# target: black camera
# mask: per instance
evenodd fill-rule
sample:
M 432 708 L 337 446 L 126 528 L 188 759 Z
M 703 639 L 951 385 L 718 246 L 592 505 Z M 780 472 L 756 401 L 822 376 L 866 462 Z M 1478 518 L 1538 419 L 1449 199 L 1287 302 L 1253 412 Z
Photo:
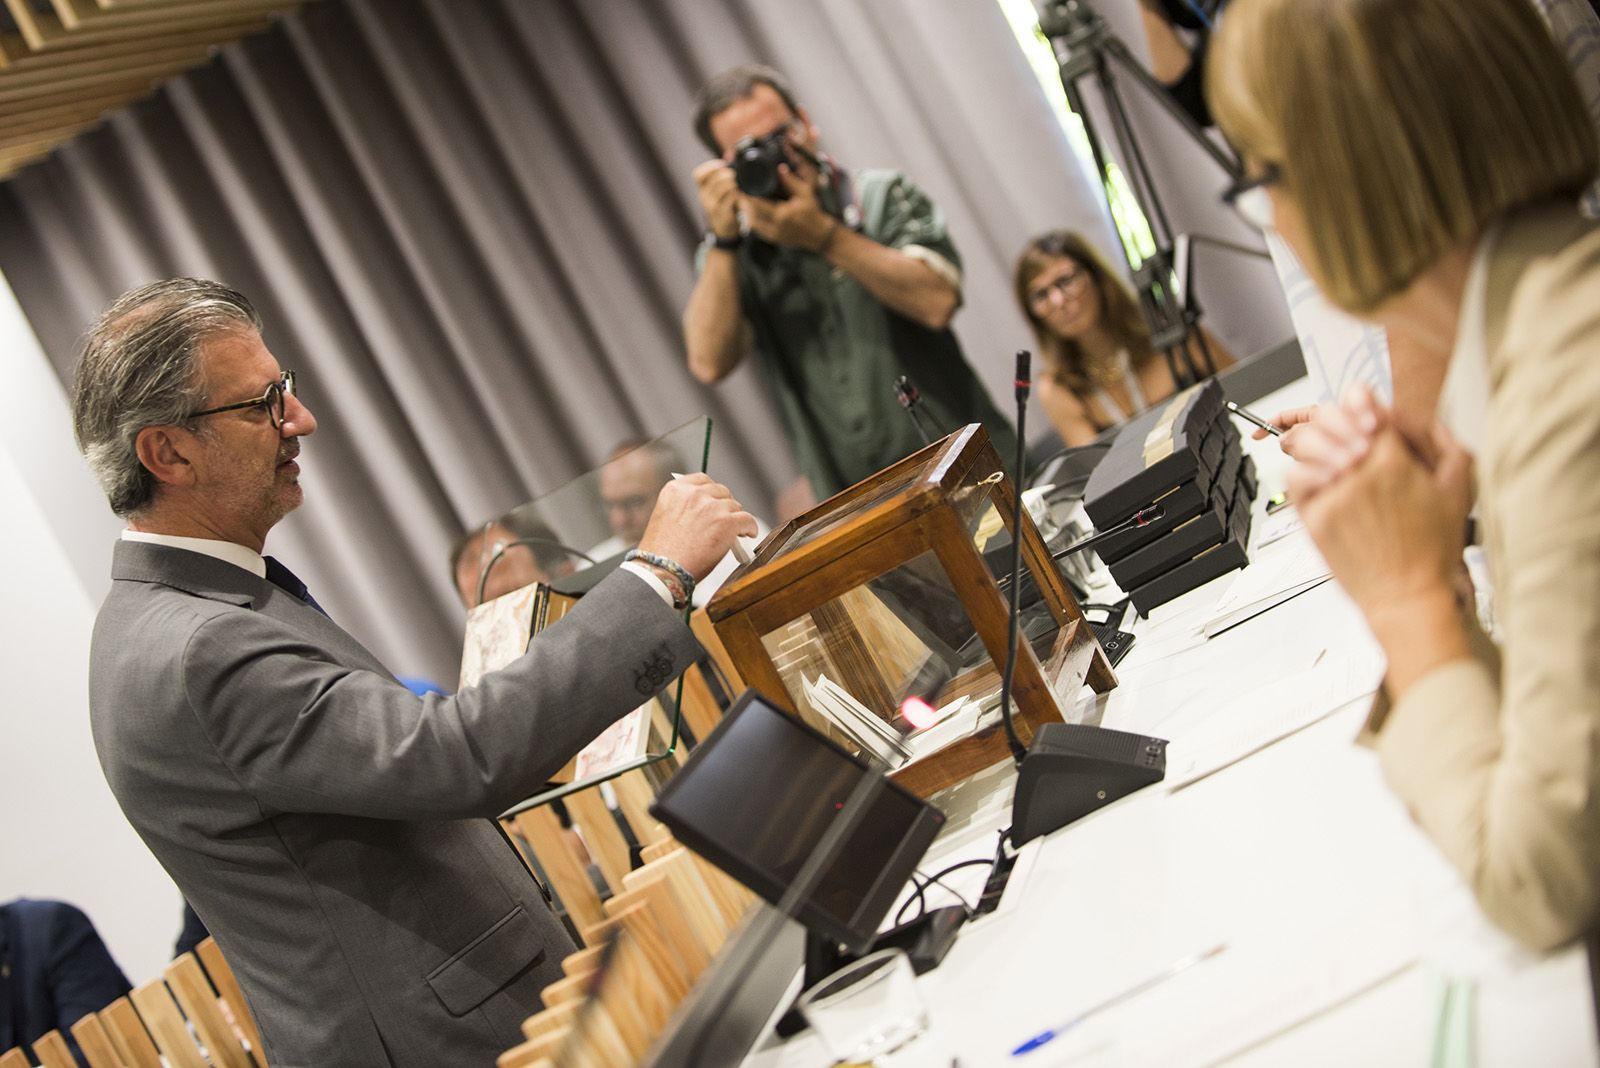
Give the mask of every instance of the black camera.
M 734 170 L 737 189 L 751 197 L 776 200 L 787 199 L 788 193 L 779 174 L 779 166 L 788 162 L 787 129 L 782 129 L 763 138 L 745 137 L 734 146 L 731 165 Z

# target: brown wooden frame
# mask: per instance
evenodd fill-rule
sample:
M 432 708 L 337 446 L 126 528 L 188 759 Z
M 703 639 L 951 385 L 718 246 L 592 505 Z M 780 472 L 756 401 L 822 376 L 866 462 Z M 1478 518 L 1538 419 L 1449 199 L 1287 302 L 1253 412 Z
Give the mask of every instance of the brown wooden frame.
M 1015 491 L 981 425 L 972 424 L 820 504 L 765 539 L 754 560 L 720 590 L 707 609 L 712 626 L 743 680 L 792 714 L 799 714 L 761 636 L 932 550 L 996 666 L 1006 660 L 1008 615 L 1002 590 L 968 535 L 961 513 L 963 498 L 982 485 L 992 486 L 990 499 L 1013 537 L 1019 537 L 1025 564 L 1061 628 L 1051 658 L 1102 693 L 1116 686 L 1116 676 L 1030 518 L 1024 513 L 1020 534 L 1011 528 Z M 1003 730 L 997 723 L 892 773 L 894 780 L 925 797 L 1003 759 L 1008 752 Z M 1018 732 L 1025 744 L 1038 726 L 1063 717 L 1037 656 L 1026 642 L 1020 642 L 1012 689 Z M 803 527 L 883 495 L 863 512 L 791 550 L 786 546 Z

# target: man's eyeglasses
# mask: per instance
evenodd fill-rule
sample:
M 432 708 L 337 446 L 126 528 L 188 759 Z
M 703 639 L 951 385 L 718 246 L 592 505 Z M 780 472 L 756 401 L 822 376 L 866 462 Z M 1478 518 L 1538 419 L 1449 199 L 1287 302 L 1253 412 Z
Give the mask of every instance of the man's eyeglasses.
M 1283 176 L 1277 164 L 1268 163 L 1255 175 L 1242 177 L 1232 183 L 1221 195 L 1222 201 L 1237 212 L 1247 222 L 1259 229 L 1266 230 L 1275 228 L 1271 201 L 1266 192 L 1266 187 L 1280 182 Z
M 262 396 L 252 399 L 220 406 L 194 413 L 191 418 L 196 418 L 232 411 L 258 407 L 266 411 L 274 429 L 280 428 L 285 418 L 287 397 L 296 394 L 295 371 L 283 371 L 278 380 L 270 384 Z
M 1066 298 L 1076 296 L 1082 292 L 1090 278 L 1090 272 L 1080 268 L 1061 275 L 1031 290 L 1028 295 L 1029 306 L 1037 314 L 1043 314 L 1053 302 L 1057 293 Z

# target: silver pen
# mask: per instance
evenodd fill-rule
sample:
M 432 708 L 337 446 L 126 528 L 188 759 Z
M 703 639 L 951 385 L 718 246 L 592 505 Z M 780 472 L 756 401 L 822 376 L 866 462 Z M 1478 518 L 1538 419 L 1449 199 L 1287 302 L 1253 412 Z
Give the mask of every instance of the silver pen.
M 1230 400 L 1224 403 L 1229 412 L 1262 429 L 1274 436 L 1281 436 L 1285 433 L 1283 429 L 1264 419 Z

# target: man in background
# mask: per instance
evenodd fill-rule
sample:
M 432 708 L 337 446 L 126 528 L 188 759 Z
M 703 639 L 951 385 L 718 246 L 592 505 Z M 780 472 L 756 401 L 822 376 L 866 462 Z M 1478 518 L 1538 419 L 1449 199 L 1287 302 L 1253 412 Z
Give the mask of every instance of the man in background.
M 69 1028 L 87 1014 L 98 1011 L 131 989 L 88 916 L 76 907 L 60 901 L 19 899 L 0 905 L 0 1051 L 31 1044 L 48 1031 L 59 1031 L 81 1064 L 82 1056 Z
M 598 476 L 598 493 L 613 537 L 594 549 L 593 555 L 600 560 L 638 545 L 654 508 L 661 489 L 678 472 L 690 470 L 671 447 L 662 441 L 631 438 L 618 443 L 609 452 Z
M 450 550 L 449 566 L 463 606 L 469 610 L 484 602 L 536 582 L 548 584 L 553 578 L 572 572 L 573 561 L 554 536 L 554 532 L 541 523 L 528 524 L 529 529 L 519 534 L 504 520 L 492 520 L 465 533 Z
M 753 350 L 776 396 L 787 437 L 818 499 L 830 496 L 914 452 L 927 442 L 895 397 L 897 380 L 905 375 L 920 392 L 922 419 L 940 436 L 973 421 L 983 422 L 1003 459 L 1014 455 L 1014 433 L 964 359 L 949 324 L 961 301 L 961 262 L 938 208 L 905 175 L 883 170 L 847 170 L 820 149 L 820 132 L 778 71 L 748 64 L 717 75 L 699 92 L 695 130 L 713 156 L 693 171 L 708 229 L 700 251 L 699 274 L 682 319 L 690 372 L 707 384 L 723 379 Z M 735 148 L 747 143 L 770 153 L 771 166 L 742 169 L 774 178 L 764 195 L 740 188 L 735 172 Z

